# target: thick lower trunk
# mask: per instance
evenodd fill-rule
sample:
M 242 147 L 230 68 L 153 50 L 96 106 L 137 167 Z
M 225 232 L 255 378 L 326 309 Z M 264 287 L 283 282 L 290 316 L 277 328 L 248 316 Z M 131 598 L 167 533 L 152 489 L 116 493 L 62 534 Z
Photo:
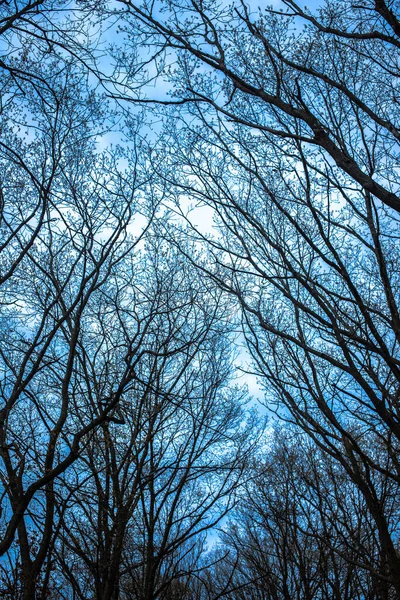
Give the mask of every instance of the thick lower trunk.
M 35 600 L 36 592 L 36 583 L 35 579 L 28 574 L 25 574 L 23 578 L 22 584 L 22 596 L 23 600 Z
M 113 581 L 111 582 L 106 582 L 103 589 L 97 594 L 97 600 L 118 600 L 119 593 L 118 592 L 118 581 Z
M 123 549 L 124 536 L 125 534 L 126 520 L 119 516 L 119 526 L 115 537 L 114 546 L 108 556 L 107 567 L 103 572 L 102 582 L 97 593 L 97 600 L 118 600 L 119 594 L 120 565 Z
M 387 567 L 387 573 L 391 580 L 395 597 L 400 600 L 400 559 L 389 530 L 385 514 L 379 502 L 376 497 L 375 491 L 370 489 L 361 476 L 359 471 L 357 471 L 354 478 L 355 482 L 363 494 L 364 498 L 377 527 L 378 532 L 381 545 L 382 557 L 382 561 Z M 383 591 L 386 590 L 382 582 L 383 587 Z

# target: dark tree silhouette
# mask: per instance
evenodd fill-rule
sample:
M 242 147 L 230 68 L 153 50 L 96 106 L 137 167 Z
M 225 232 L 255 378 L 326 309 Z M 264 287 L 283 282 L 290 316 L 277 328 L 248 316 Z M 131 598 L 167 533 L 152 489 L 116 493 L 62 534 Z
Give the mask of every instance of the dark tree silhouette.
M 117 353 L 121 353 L 122 339 L 127 344 L 146 321 L 140 313 L 150 315 L 130 384 L 126 387 L 114 416 L 92 434 L 78 463 L 66 473 L 63 486 L 68 492 L 62 509 L 62 523 L 55 550 L 60 567 L 60 576 L 68 580 L 80 599 L 89 594 L 100 600 L 111 600 L 122 597 L 144 600 L 167 597 L 172 584 L 188 575 L 194 567 L 187 557 L 205 532 L 216 525 L 235 503 L 235 492 L 257 437 L 254 419 L 244 413 L 245 392 L 229 384 L 233 373 L 230 336 L 224 316 L 227 308 L 219 293 L 212 296 L 182 257 L 162 246 L 157 248 L 151 244 L 146 261 L 142 258 L 143 274 L 134 290 L 128 280 L 122 302 L 105 311 L 114 322 L 102 327 L 120 340 Z M 108 352 L 103 360 L 104 374 L 94 364 L 90 370 L 94 379 L 109 381 L 111 364 L 118 374 L 119 360 Z
M 277 405 L 281 416 L 296 421 L 326 452 L 340 463 L 362 494 L 379 533 L 383 563 L 388 565 L 389 577 L 400 596 L 400 568 L 396 531 L 392 530 L 380 481 L 381 476 L 399 485 L 399 338 L 398 163 L 398 106 L 396 84 L 399 40 L 395 5 L 368 2 L 355 6 L 348 2 L 326 3 L 314 14 L 287 0 L 285 14 L 269 9 L 253 13 L 243 2 L 228 7 L 221 3 L 172 2 L 146 6 L 125 1 L 122 19 L 143 33 L 140 42 L 150 45 L 156 58 L 153 68 L 170 83 L 171 96 L 157 105 L 164 104 L 167 124 L 160 148 L 169 158 L 154 164 L 175 205 L 188 223 L 187 235 L 198 237 L 210 259 L 193 257 L 192 261 L 239 302 L 243 316 L 243 328 L 257 373 L 264 379 L 268 406 Z M 196 206 L 207 205 L 213 209 L 219 233 L 206 235 L 196 229 L 184 208 L 188 196 Z M 177 245 L 184 236 L 178 228 L 167 236 Z M 143 98 L 126 95 L 128 101 L 147 102 Z
M 246 598 L 297 599 L 362 599 L 375 600 L 395 597 L 379 542 L 379 533 L 363 496 L 344 470 L 334 460 L 308 440 L 299 431 L 279 428 L 274 434 L 268 445 L 269 452 L 266 458 L 254 464 L 254 477 L 248 486 L 240 504 L 222 535 L 222 544 L 218 550 L 214 567 L 203 572 L 201 578 L 208 598 L 216 597 L 222 591 L 222 596 L 237 600 Z M 380 483 L 385 489 L 385 512 L 390 515 L 392 531 L 398 528 L 399 506 L 395 485 L 383 478 Z

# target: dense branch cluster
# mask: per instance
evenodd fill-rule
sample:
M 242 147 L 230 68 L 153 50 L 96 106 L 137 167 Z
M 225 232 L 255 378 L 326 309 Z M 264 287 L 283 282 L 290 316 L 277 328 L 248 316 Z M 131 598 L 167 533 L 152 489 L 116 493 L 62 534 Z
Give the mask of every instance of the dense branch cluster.
M 62 599 L 87 600 L 315 600 L 392 600 L 400 598 L 400 281 L 399 92 L 400 6 L 396 0 L 326 1 L 312 12 L 291 0 L 261 10 L 240 0 L 231 5 L 216 0 L 98 1 L 18 0 L 0 4 L 0 596 L 9 600 Z M 256 402 L 240 382 L 238 360 L 246 355 L 246 371 L 259 380 L 263 395 Z

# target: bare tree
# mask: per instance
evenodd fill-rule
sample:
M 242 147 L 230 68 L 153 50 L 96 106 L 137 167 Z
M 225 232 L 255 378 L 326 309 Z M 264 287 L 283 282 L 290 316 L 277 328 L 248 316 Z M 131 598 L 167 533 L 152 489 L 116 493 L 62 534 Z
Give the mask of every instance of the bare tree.
M 129 26 L 140 29 L 143 43 L 152 44 L 156 70 L 169 79 L 173 96 L 160 103 L 173 105 L 160 149 L 174 148 L 158 167 L 161 180 L 168 182 L 171 198 L 188 222 L 188 234 L 204 241 L 211 262 L 193 256 L 193 263 L 209 273 L 225 291 L 235 297 L 243 312 L 243 328 L 257 372 L 264 378 L 269 408 L 275 403 L 282 417 L 300 424 L 319 446 L 338 461 L 361 492 L 376 526 L 389 578 L 400 596 L 400 565 L 396 542 L 398 531 L 392 529 L 390 513 L 386 512 L 381 476 L 399 485 L 399 375 L 398 182 L 398 107 L 396 82 L 399 43 L 396 10 L 384 2 L 366 3 L 355 7 L 346 2 L 326 3 L 314 14 L 287 0 L 287 14 L 271 9 L 253 13 L 243 2 L 231 7 L 216 3 L 172 2 L 154 6 L 126 1 L 122 13 Z M 198 232 L 183 209 L 188 195 L 194 204 L 210 206 L 214 210 L 218 233 L 211 238 Z M 171 233 L 171 240 L 179 243 L 179 232 Z M 157 61 L 162 52 L 168 67 Z M 147 102 L 132 95 L 128 100 Z
M 238 599 L 253 598 L 289 599 L 358 598 L 371 600 L 396 597 L 387 575 L 387 565 L 383 564 L 377 528 L 362 495 L 343 469 L 328 455 L 322 452 L 298 431 L 280 427 L 268 444 L 268 453 L 265 459 L 254 464 L 254 476 L 228 526 L 224 528 L 217 554 L 221 557 L 209 571 L 202 573 L 203 584 L 210 598 L 219 596 Z M 393 530 L 398 526 L 399 508 L 394 486 L 386 480 L 385 510 L 391 517 Z
M 194 1 L 142 4 L 127 0 L 120 0 L 122 18 L 126 20 L 125 32 L 132 26 L 143 33 L 142 42 L 152 49 L 155 72 L 162 75 L 165 64 L 174 61 L 164 72 L 174 86 L 171 100 L 166 99 L 164 104 L 207 106 L 214 109 L 219 115 L 258 132 L 276 145 L 284 146 L 295 141 L 314 150 L 308 156 L 315 168 L 321 160 L 334 177 L 343 177 L 396 211 L 400 210 L 395 177 L 396 153 L 399 137 L 397 90 L 394 82 L 398 74 L 399 24 L 395 11 L 385 2 L 368 2 L 355 6 L 346 0 L 330 4 L 322 4 L 315 15 L 291 0 L 281 2 L 286 12 L 268 8 L 262 11 L 240 2 L 227 7 L 217 2 L 210 2 L 205 5 Z M 146 102 L 147 99 L 126 96 L 128 100 Z M 134 44 L 136 39 L 128 38 L 128 43 Z
M 87 96 L 79 73 L 72 67 L 62 67 L 61 73 L 54 63 L 47 71 L 48 95 L 26 92 L 27 113 L 20 116 L 20 127 L 27 130 L 27 140 L 17 128 L 15 114 L 6 122 L 2 141 L 1 170 L 3 208 L 2 237 L 3 279 L 0 291 L 2 303 L 1 353 L 1 408 L 0 417 L 2 536 L 0 544 L 1 555 L 9 550 L 17 532 L 20 556 L 24 598 L 34 598 L 36 582 L 47 556 L 53 531 L 55 504 L 54 480 L 80 456 L 82 438 L 110 416 L 131 376 L 129 361 L 115 388 L 110 386 L 100 405 L 89 405 L 84 398 L 91 392 L 77 373 L 93 337 L 95 324 L 91 315 L 97 314 L 99 290 L 108 288 L 110 279 L 126 256 L 133 253 L 142 236 L 138 227 L 136 236 L 128 231 L 138 213 L 146 227 L 153 217 L 155 209 L 150 194 L 145 202 L 139 192 L 148 181 L 148 173 L 142 170 L 137 149 L 96 152 L 94 142 L 104 112 L 95 96 Z M 134 354 L 137 348 L 133 339 L 130 351 Z
M 202 550 L 201 536 L 230 509 L 246 455 L 253 442 L 250 422 L 245 426 L 242 410 L 242 391 L 227 386 L 231 371 L 229 335 L 224 337 L 220 295 L 203 283 L 174 255 L 174 268 L 165 269 L 166 254 L 153 246 L 148 261 L 136 252 L 159 205 L 149 184 L 151 177 L 145 144 L 138 138 L 135 119 L 126 124 L 135 137 L 127 150 L 115 146 L 99 153 L 95 144 L 113 129 L 113 114 L 106 99 L 94 89 L 106 79 L 99 69 L 101 22 L 109 13 L 96 3 L 68 4 L 44 1 L 1 5 L 0 20 L 2 56 L 0 168 L 1 251 L 0 296 L 2 301 L 0 443 L 1 471 L 1 593 L 8 598 L 34 599 L 63 594 L 65 579 L 74 593 L 83 596 L 92 588 L 99 598 L 116 598 L 119 593 L 119 580 L 123 571 L 126 594 L 134 594 L 138 578 L 142 578 L 139 596 L 149 598 L 184 585 L 183 578 L 194 568 L 194 549 Z M 135 214 L 140 214 L 141 226 L 131 233 Z M 86 524 L 97 521 L 97 528 L 90 536 Z M 131 557 L 125 544 L 128 535 L 133 544 Z M 88 489 L 95 494 L 91 503 L 87 499 Z M 56 567 L 65 568 L 64 580 Z M 95 582 L 87 582 L 87 571 Z
M 399 307 L 398 69 L 399 25 L 396 5 L 379 0 L 354 6 L 346 0 L 325 4 L 312 13 L 291 0 L 283 1 L 286 11 L 254 11 L 243 2 L 232 5 L 188 0 L 141 4 L 126 0 L 114 4 L 83 2 L 73 5 L 44 1 L 1 4 L 0 33 L 5 51 L 1 61 L 0 222 L 1 374 L 0 438 L 2 593 L 26 599 L 56 593 L 61 580 L 74 594 L 150 598 L 191 593 L 201 597 L 201 585 L 189 592 L 191 574 L 202 572 L 202 534 L 229 509 L 244 457 L 237 447 L 248 433 L 235 417 L 240 393 L 226 390 L 229 351 L 220 330 L 228 296 L 240 311 L 242 328 L 257 376 L 264 382 L 268 408 L 306 431 L 327 470 L 325 481 L 317 463 L 295 460 L 295 467 L 275 454 L 279 501 L 260 482 L 254 515 L 269 507 L 260 527 L 270 544 L 276 527 L 281 537 L 268 564 L 252 551 L 252 569 L 268 569 L 268 593 L 310 597 L 326 594 L 400 598 L 400 568 L 396 498 L 400 482 L 399 371 L 400 314 Z M 166 126 L 153 148 L 139 137 L 129 103 L 153 103 L 143 96 L 146 67 L 149 80 L 166 81 L 171 95 L 156 101 L 152 115 L 162 113 Z M 142 270 L 141 233 L 131 231 L 133 215 L 140 212 L 144 231 L 153 220 L 161 198 L 176 215 L 153 230 L 180 251 L 172 256 L 152 241 L 152 278 Z M 260 541 L 248 522 L 231 531 L 231 545 L 238 548 L 234 563 L 216 558 L 227 570 L 220 598 L 237 576 L 242 595 L 247 591 L 238 545 Z M 99 70 L 101 23 L 111 26 L 117 19 L 125 39 L 111 51 L 115 64 L 105 76 Z M 130 139 L 130 149 L 95 150 L 102 133 L 112 131 L 115 115 Z M 196 228 L 187 204 L 212 209 L 216 227 L 206 235 Z M 334 506 L 318 505 L 320 529 L 304 532 L 304 520 L 314 525 L 312 494 L 328 498 L 333 489 Z M 125 123 L 94 87 L 112 84 L 113 98 L 127 109 Z M 360 522 L 344 522 L 346 509 Z M 340 483 L 350 492 L 349 500 L 338 491 Z M 65 566 L 67 584 L 56 569 Z
M 75 126 L 83 138 L 96 135 L 91 129 L 105 120 L 105 108 L 88 84 L 89 71 L 96 72 L 94 50 L 97 41 L 93 7 L 80 5 L 80 9 L 64 2 L 40 0 L 15 3 L 2 2 L 0 8 L 0 38 L 2 47 L 0 97 L 0 114 L 1 132 L 0 147 L 2 166 L 0 185 L 1 245 L 2 267 L 0 278 L 0 286 L 11 277 L 32 246 L 46 218 L 46 211 L 51 210 L 54 180 L 65 157 L 61 156 L 68 146 L 60 141 L 66 135 L 70 137 Z M 47 162 L 46 168 L 40 168 L 40 157 Z M 72 97 L 76 105 L 72 109 Z
M 196 547 L 201 554 L 201 537 L 229 511 L 235 500 L 235 492 L 257 436 L 253 420 L 244 414 L 245 391 L 229 385 L 232 374 L 231 342 L 220 294 L 213 294 L 195 274 L 189 263 L 157 242 L 150 247 L 147 260 L 143 261 L 144 278 L 139 276 L 138 289 L 131 300 L 128 281 L 123 307 L 115 305 L 111 313 L 114 322 L 111 336 L 128 342 L 139 327 L 133 327 L 141 313 L 151 315 L 130 384 L 126 387 L 114 417 L 92 434 L 79 463 L 65 475 L 64 488 L 68 493 L 64 504 L 60 504 L 62 522 L 55 548 L 61 572 L 82 599 L 92 594 L 100 600 L 112 600 L 119 597 L 145 599 L 167 597 L 175 581 L 182 581 L 197 566 Z M 107 370 L 105 381 L 110 379 L 109 364 L 120 365 L 108 352 L 103 362 Z M 94 378 L 100 369 L 91 367 Z

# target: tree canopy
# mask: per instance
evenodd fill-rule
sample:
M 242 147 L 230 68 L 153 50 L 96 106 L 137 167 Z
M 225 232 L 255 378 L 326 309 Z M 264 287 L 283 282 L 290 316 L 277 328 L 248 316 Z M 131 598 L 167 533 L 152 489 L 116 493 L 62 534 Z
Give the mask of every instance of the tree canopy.
M 325 1 L 311 10 L 291 0 L 259 9 L 251 3 L 189 0 L 66 2 L 30 1 L 0 4 L 1 73 L 0 138 L 0 592 L 6 599 L 155 600 L 327 599 L 388 600 L 400 598 L 399 509 L 400 465 L 400 285 L 399 90 L 400 7 L 396 1 Z M 259 398 L 251 398 L 240 377 L 243 371 L 260 382 Z

